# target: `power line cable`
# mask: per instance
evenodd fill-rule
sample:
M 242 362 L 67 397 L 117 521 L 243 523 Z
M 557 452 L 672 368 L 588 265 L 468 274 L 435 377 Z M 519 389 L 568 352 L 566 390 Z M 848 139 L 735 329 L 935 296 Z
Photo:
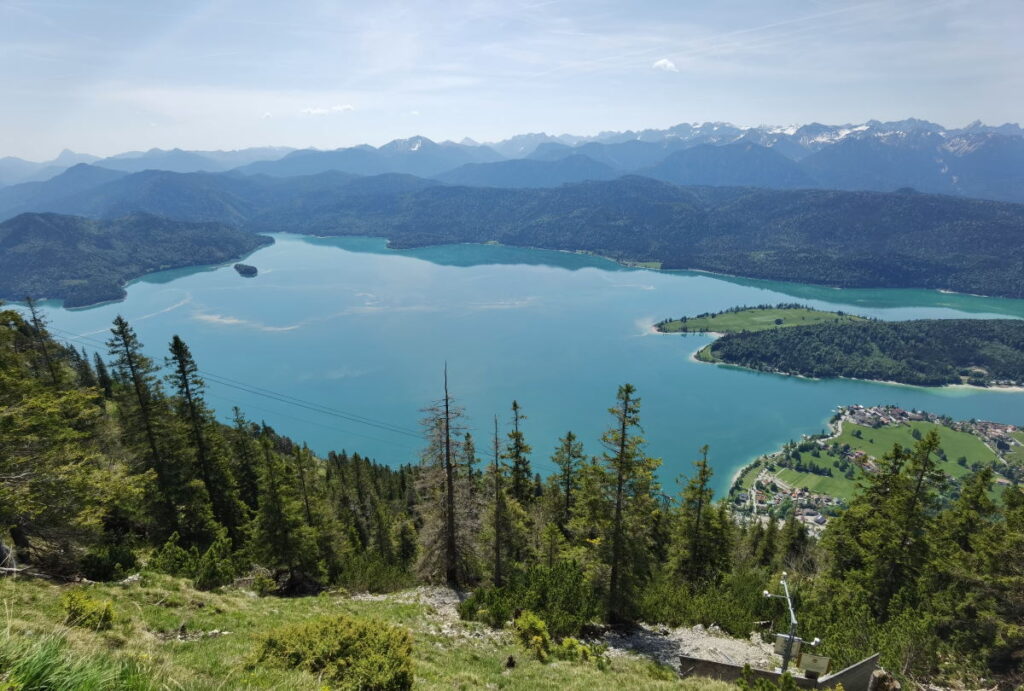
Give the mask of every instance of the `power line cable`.
M 306 400 L 239 381 L 204 370 L 199 371 L 209 381 L 218 385 L 233 388 L 254 395 L 266 398 L 351 422 L 366 425 L 387 432 L 413 438 L 420 439 L 422 434 L 400 426 Z M 49 330 L 61 332 L 70 340 L 82 342 L 98 347 L 107 348 L 106 343 L 86 336 L 82 336 L 58 327 L 48 326 Z

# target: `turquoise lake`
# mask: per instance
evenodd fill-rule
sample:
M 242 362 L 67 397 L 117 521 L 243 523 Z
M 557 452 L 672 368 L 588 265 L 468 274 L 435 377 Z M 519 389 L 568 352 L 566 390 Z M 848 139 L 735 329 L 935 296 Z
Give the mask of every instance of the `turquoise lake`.
M 972 317 L 1024 317 L 1024 301 L 948 294 L 921 290 L 847 290 L 679 272 L 628 269 L 604 259 L 584 255 L 484 245 L 445 246 L 398 252 L 386 249 L 384 239 L 276 236 L 276 242 L 244 260 L 258 267 L 259 277 L 244 279 L 229 266 L 161 272 L 132 283 L 125 301 L 76 311 L 45 304 L 55 335 L 100 351 L 113 317 L 121 313 L 133 324 L 151 357 L 161 360 L 174 333 L 185 339 L 207 377 L 209 403 L 227 420 L 233 405 L 320 452 L 345 448 L 390 464 L 415 462 L 423 443 L 417 438 L 420 409 L 441 396 L 443 366 L 447 360 L 451 393 L 465 409 L 482 458 L 487 459 L 494 414 L 506 430 L 513 398 L 521 403 L 535 470 L 545 474 L 554 467 L 548 460 L 559 436 L 572 429 L 595 456 L 619 383 L 630 382 L 638 388 L 648 452 L 663 459 L 662 476 L 666 491 L 676 492 L 675 477 L 691 471 L 699 446 L 709 444 L 717 492 L 726 490 L 734 470 L 792 438 L 820 431 L 838 404 L 894 404 L 948 415 L 1024 424 L 1024 393 L 954 389 L 931 389 L 844 380 L 815 381 L 697 363 L 688 357 L 712 337 L 652 334 L 649 326 L 664 317 L 721 310 L 736 305 L 793 302 L 885 319 Z M 258 386 L 267 396 L 242 389 Z

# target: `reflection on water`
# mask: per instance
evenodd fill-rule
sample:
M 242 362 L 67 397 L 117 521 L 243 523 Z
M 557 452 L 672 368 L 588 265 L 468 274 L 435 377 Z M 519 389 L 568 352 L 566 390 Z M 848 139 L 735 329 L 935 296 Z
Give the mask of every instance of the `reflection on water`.
M 320 451 L 345 448 L 391 463 L 415 462 L 422 444 L 416 437 L 421 408 L 438 398 L 442 366 L 448 362 L 451 385 L 481 436 L 495 413 L 506 421 L 513 398 L 523 406 L 535 470 L 546 474 L 557 438 L 571 428 L 585 441 L 588 454 L 601 454 L 598 439 L 607 424 L 617 385 L 629 381 L 638 387 L 649 452 L 663 459 L 662 479 L 668 484 L 681 472 L 690 472 L 699 447 L 709 443 L 719 492 L 727 486 L 732 471 L 755 456 L 802 434 L 820 431 L 836 405 L 892 403 L 951 415 L 1024 423 L 1024 394 L 956 389 L 936 390 L 853 381 L 813 381 L 695 363 L 688 356 L 711 339 L 707 335 L 669 336 L 650 334 L 649 325 L 663 317 L 714 311 L 734 306 L 797 301 L 884 319 L 999 316 L 1024 317 L 1024 301 L 947 294 L 916 290 L 842 290 L 785 283 L 719 277 L 697 272 L 662 272 L 630 269 L 596 256 L 488 245 L 459 245 L 394 251 L 375 238 L 315 238 L 277 234 L 275 245 L 258 250 L 245 261 L 259 268 L 257 278 L 242 278 L 229 266 L 161 272 L 131 284 L 126 301 L 73 312 L 47 305 L 56 334 L 84 336 L 75 343 L 100 351 L 112 318 L 121 313 L 136 327 L 149 355 L 159 362 L 173 334 L 184 337 L 207 376 L 210 402 L 226 419 L 233 404 Z M 284 402 L 286 396 L 321 408 L 315 411 Z

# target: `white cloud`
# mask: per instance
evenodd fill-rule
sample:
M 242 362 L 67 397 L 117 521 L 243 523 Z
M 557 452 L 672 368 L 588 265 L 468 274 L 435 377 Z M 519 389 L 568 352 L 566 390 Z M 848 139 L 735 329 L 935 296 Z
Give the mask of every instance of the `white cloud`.
M 262 119 L 266 120 L 267 119 L 271 119 L 273 115 L 269 112 L 264 112 L 260 119 Z
M 662 58 L 654 62 L 652 66 L 655 69 L 670 72 L 679 72 L 674 62 L 666 58 Z
M 313 116 L 325 116 L 334 113 L 341 113 L 350 112 L 355 110 L 354 106 L 350 104 L 341 104 L 328 107 L 315 107 L 302 109 L 301 114 Z

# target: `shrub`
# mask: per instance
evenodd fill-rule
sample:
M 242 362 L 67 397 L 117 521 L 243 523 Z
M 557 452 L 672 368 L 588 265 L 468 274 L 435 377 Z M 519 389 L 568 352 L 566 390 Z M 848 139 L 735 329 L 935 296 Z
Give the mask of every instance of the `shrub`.
M 268 575 L 264 574 L 260 574 L 253 577 L 252 584 L 252 589 L 261 597 L 265 597 L 272 594 L 278 589 L 278 585 L 275 579 Z
M 578 636 L 584 627 L 596 619 L 600 612 L 600 602 L 578 566 L 572 562 L 563 562 L 551 568 L 540 566 L 534 567 L 512 578 L 508 585 L 500 588 L 480 587 L 459 606 L 460 617 L 481 621 L 497 628 L 502 628 L 517 610 L 529 610 L 536 613 L 546 623 L 551 636 L 557 640 L 567 636 Z
M 353 554 L 345 560 L 335 579 L 335 583 L 353 592 L 363 592 L 384 593 L 397 591 L 415 585 L 415 580 L 407 569 L 399 565 L 388 563 L 378 556 L 368 553 Z
M 81 560 L 82 574 L 88 579 L 98 581 L 106 581 L 117 580 L 125 577 L 127 573 L 137 565 L 137 560 L 133 551 L 124 545 L 103 545 L 88 552 Z
M 514 621 L 515 638 L 541 662 L 547 662 L 550 658 L 585 663 L 593 661 L 603 670 L 607 668 L 608 661 L 604 654 L 604 649 L 588 645 L 573 637 L 564 637 L 559 644 L 553 642 L 545 622 L 533 612 L 525 611 Z
M 300 669 L 321 676 L 324 681 L 343 689 L 378 689 L 382 691 L 397 691 L 411 688 L 413 680 L 412 649 L 411 638 L 407 630 L 376 622 L 357 618 L 346 614 L 339 614 L 281 627 L 267 634 L 259 644 L 254 664 L 269 664 L 291 669 Z
M 541 662 L 547 662 L 551 649 L 551 638 L 545 622 L 532 612 L 524 611 L 516 620 L 514 624 L 514 630 L 517 638 L 521 644 L 535 655 Z
M 209 590 L 229 584 L 234 580 L 236 573 L 231 557 L 231 542 L 225 535 L 215 541 L 199 560 L 195 570 L 195 585 L 198 590 Z
M 107 630 L 111 628 L 115 619 L 112 602 L 99 600 L 91 596 L 82 589 L 76 588 L 66 592 L 62 598 L 62 606 L 65 613 L 65 624 L 100 630 Z
M 148 563 L 148 567 L 155 571 L 181 577 L 193 577 L 199 559 L 197 551 L 194 547 L 188 552 L 179 545 L 180 538 L 178 533 L 174 532 L 165 543 L 153 556 Z

